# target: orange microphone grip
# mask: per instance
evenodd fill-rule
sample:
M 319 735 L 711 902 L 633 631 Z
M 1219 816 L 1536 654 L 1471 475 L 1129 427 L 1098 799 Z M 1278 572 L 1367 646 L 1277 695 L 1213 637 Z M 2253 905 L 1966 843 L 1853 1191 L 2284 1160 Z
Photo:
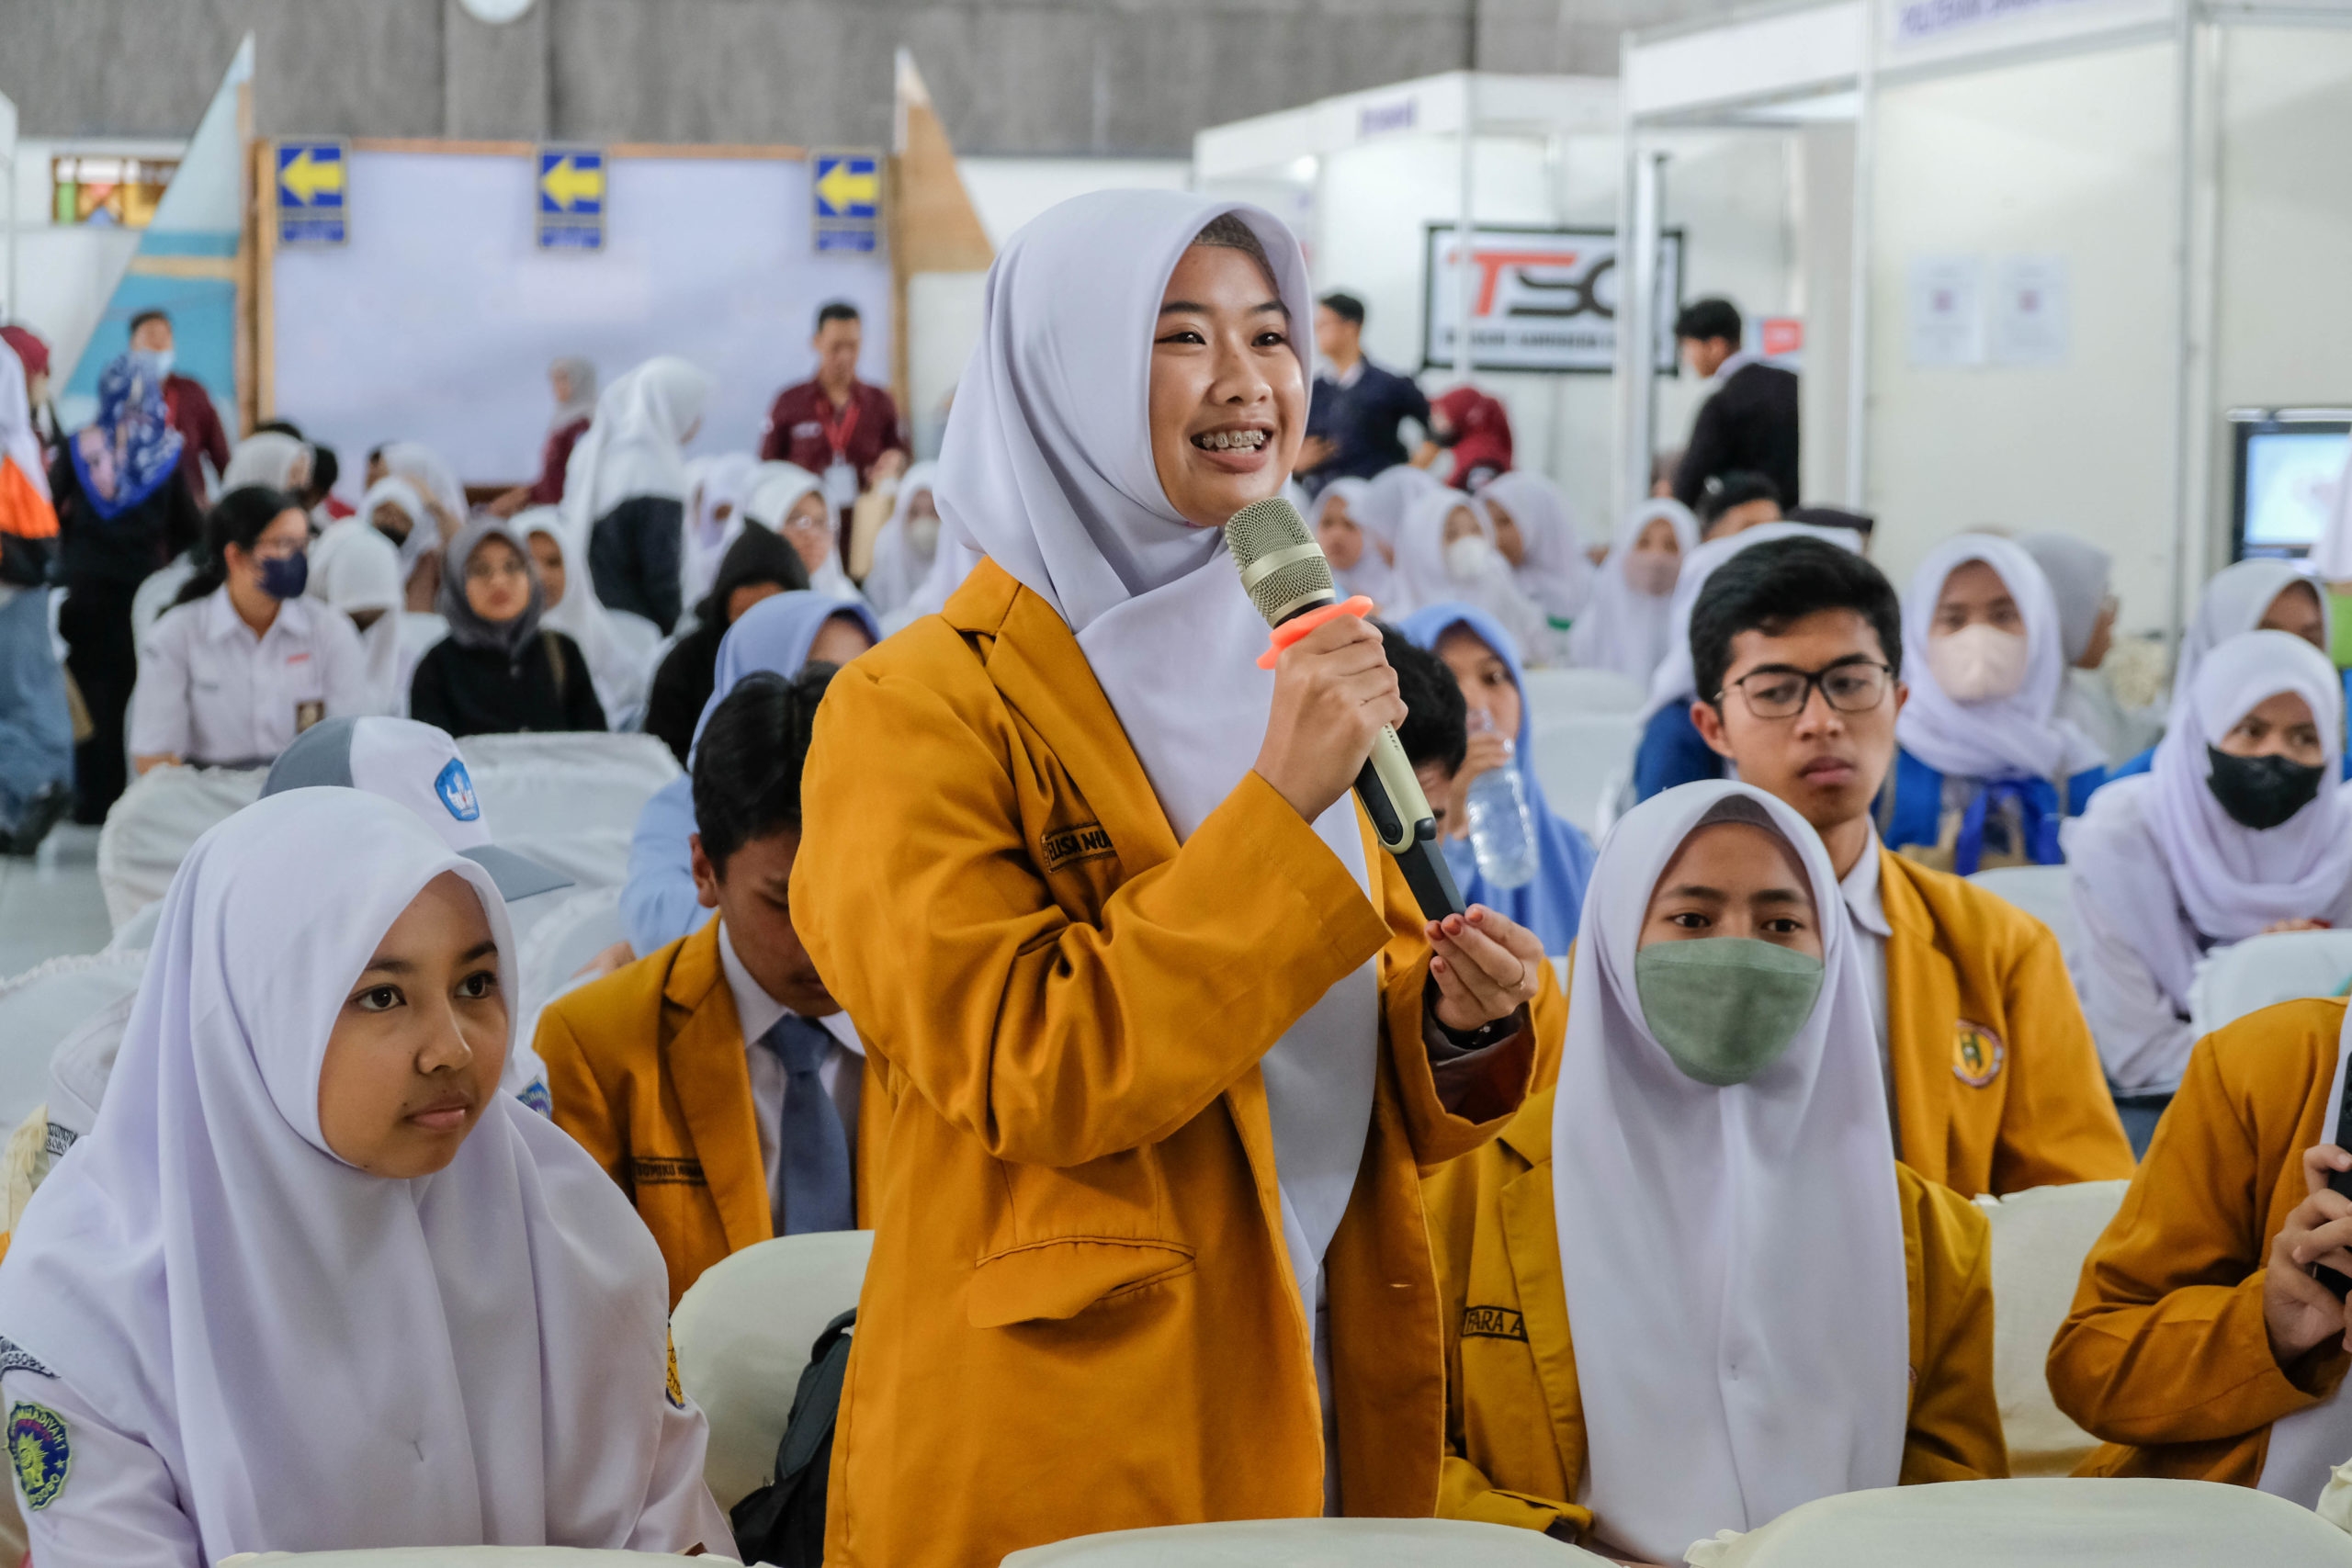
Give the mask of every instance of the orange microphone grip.
M 1261 670 L 1274 670 L 1280 653 L 1320 626 L 1342 615 L 1368 616 L 1375 605 L 1368 596 L 1355 595 L 1344 601 L 1324 605 L 1285 622 L 1271 630 L 1269 649 L 1255 660 Z

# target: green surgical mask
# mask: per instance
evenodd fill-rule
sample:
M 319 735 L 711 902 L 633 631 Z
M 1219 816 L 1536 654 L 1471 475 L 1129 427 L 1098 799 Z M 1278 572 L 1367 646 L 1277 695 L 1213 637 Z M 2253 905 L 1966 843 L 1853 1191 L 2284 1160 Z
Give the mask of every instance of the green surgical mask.
M 1679 1070 L 1696 1081 L 1718 1088 L 1746 1083 L 1779 1060 L 1811 1015 L 1824 980 L 1823 960 L 1758 939 L 1724 937 L 1653 943 L 1637 952 L 1634 967 L 1638 996 L 1650 1031 Z

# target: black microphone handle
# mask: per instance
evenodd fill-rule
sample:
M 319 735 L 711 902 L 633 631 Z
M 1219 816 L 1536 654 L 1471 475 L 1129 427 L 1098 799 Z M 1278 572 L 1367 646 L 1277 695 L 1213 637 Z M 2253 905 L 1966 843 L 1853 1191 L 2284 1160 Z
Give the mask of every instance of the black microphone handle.
M 2314 1263 L 2311 1268 L 2311 1275 L 2341 1300 L 2352 1294 L 2352 1279 L 2335 1269 Z M 2347 1114 L 2346 1108 L 2352 1108 L 2352 1073 L 2347 1073 L 2344 1099 L 2339 1108 L 2335 1143 L 2342 1146 L 2348 1129 L 2352 1129 L 2352 1114 Z M 2339 1194 L 2352 1199 L 2352 1172 L 2339 1171 L 2331 1174 L 2328 1186 Z
M 1434 817 L 1392 727 L 1384 726 L 1353 785 L 1385 849 L 1396 860 L 1426 919 L 1434 921 L 1466 910 L 1437 840 Z

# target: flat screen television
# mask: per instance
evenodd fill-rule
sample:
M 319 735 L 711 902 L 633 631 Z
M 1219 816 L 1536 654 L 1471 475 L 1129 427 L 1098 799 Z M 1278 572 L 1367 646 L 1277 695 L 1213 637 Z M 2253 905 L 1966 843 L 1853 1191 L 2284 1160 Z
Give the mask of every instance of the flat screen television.
M 2233 560 L 2262 557 L 2301 558 L 2324 531 L 2352 452 L 2352 409 L 2298 408 L 2231 410 L 2234 453 Z

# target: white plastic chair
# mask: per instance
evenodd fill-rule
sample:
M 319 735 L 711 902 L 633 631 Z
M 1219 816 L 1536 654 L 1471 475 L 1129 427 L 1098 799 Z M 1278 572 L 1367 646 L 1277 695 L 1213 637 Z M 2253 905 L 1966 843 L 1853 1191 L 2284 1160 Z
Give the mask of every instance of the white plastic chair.
M 310 1552 L 250 1552 L 222 1558 L 216 1568 L 276 1568 L 282 1563 L 287 1568 L 647 1568 L 655 1563 L 678 1564 L 677 1555 L 571 1548 L 472 1546 L 394 1548 Z M 732 1541 L 718 1544 L 695 1561 L 714 1564 L 736 1561 L 717 1553 L 732 1548 Z
M 508 908 L 515 919 L 518 964 L 523 992 L 520 1039 L 535 1041 L 539 1015 L 548 1002 L 572 987 L 579 971 L 605 948 L 627 938 L 619 908 L 620 886 L 560 889 L 532 897 Z
M 681 1385 L 704 1411 L 710 1427 L 704 1477 L 723 1510 L 769 1481 L 794 1394 L 814 1343 L 831 1320 L 857 1303 L 873 1244 L 872 1232 L 831 1232 L 779 1237 L 737 1252 L 703 1272 L 672 1314 L 672 1331 Z
M 1646 700 L 1646 687 L 1622 673 L 1611 670 L 1571 667 L 1527 670 L 1521 693 L 1539 728 L 1552 718 L 1604 714 L 1632 715 L 1639 711 Z
M 483 816 L 498 845 L 558 870 L 583 886 L 616 886 L 626 881 L 628 843 L 646 800 L 682 772 L 666 745 L 655 737 L 639 733 L 563 732 L 560 733 L 472 736 L 459 741 Z
M 0 985 L 0 1125 L 14 1127 L 48 1099 L 50 1065 L 58 1044 L 90 1018 L 136 992 L 145 970 L 144 951 L 58 957 Z
M 1694 1545 L 1687 1560 L 1696 1568 L 2205 1568 L 2213 1564 L 2261 1564 L 2265 1568 L 2342 1568 L 2352 1557 L 2345 1535 L 2303 1506 L 2246 1487 L 2206 1482 L 2132 1478 L 2041 1478 L 1938 1483 L 1849 1493 L 1807 1503 L 1742 1536 Z
M 2352 931 L 2320 931 L 2258 935 L 2212 953 L 2199 964 L 2193 978 L 2188 999 L 2192 1028 L 2199 1037 L 2268 1006 L 2290 999 L 2339 995 L 2352 974 Z
M 2039 1188 L 2000 1198 L 1978 1198 L 1990 1221 L 1995 1325 L 1994 1379 L 2013 1476 L 2065 1476 L 2090 1452 L 2098 1441 L 2058 1409 L 2049 1389 L 2045 1367 L 2052 1342 L 2072 1306 L 2086 1256 L 2115 1215 L 2129 1182 L 2119 1179 Z
M 186 853 L 205 831 L 258 798 L 266 769 L 233 770 L 164 766 L 135 779 L 109 811 L 99 836 L 96 865 L 111 925 L 119 926 L 150 903 L 163 897 Z
M 1609 1561 L 1535 1532 L 1499 1525 L 1438 1519 L 1297 1518 L 1224 1522 L 1104 1532 L 1016 1551 L 1001 1559 L 1002 1568 L 1564 1568 Z
M 2083 946 L 2082 926 L 2072 897 L 2069 869 L 2064 865 L 2047 866 L 2034 865 L 1987 869 L 1975 874 L 1968 879 L 2042 921 L 2052 932 L 2069 964 Z
M 1532 741 L 1532 765 L 1554 810 L 1597 838 L 1603 828 L 1603 808 L 1612 778 L 1622 771 L 1630 769 L 1642 732 L 1632 714 L 1588 714 L 1538 720 Z

